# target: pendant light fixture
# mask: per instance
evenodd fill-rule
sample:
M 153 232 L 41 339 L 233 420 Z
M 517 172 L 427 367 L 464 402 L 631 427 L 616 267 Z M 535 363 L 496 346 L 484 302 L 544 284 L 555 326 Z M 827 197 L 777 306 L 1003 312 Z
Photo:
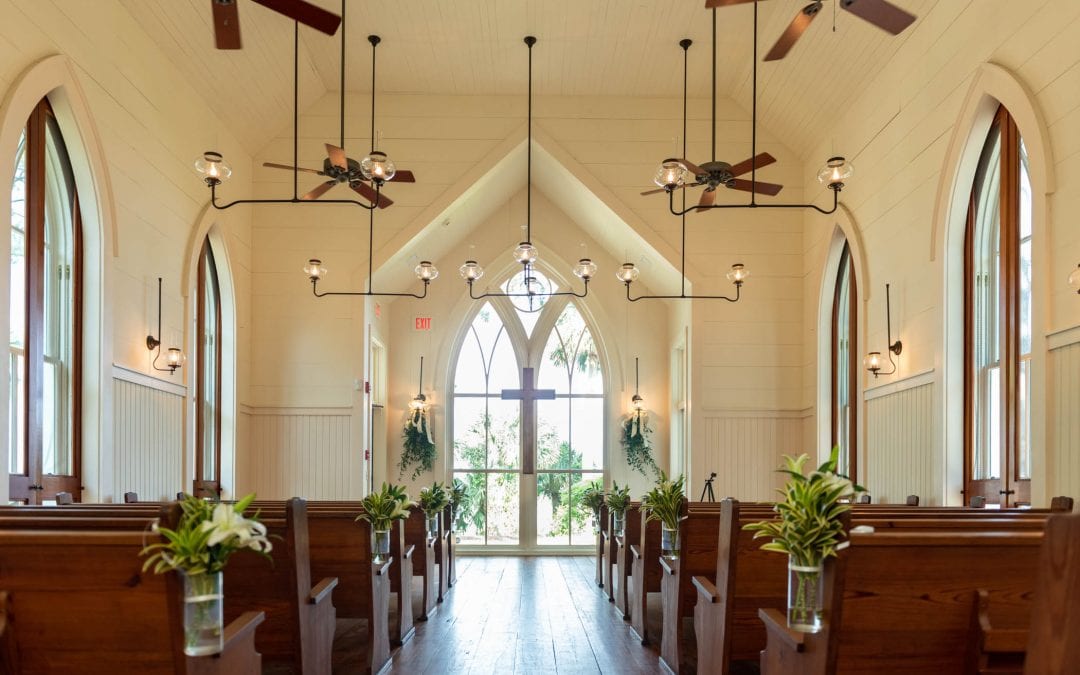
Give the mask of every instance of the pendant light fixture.
M 631 284 L 638 279 L 640 272 L 634 263 L 626 262 L 616 273 L 616 277 L 625 284 L 627 299 L 632 302 L 645 299 L 712 299 L 736 302 L 740 299 L 741 287 L 751 274 L 742 263 L 735 263 L 727 274 L 727 279 L 735 285 L 735 296 L 687 295 L 686 290 L 686 211 L 685 206 L 686 194 L 683 190 L 682 197 L 684 209 L 679 216 L 681 220 L 681 253 L 680 267 L 681 289 L 679 295 L 647 295 L 635 297 L 631 296 Z M 683 39 L 678 43 L 684 52 L 683 111 L 682 155 L 686 155 L 688 50 L 692 43 L 691 39 Z M 662 167 L 660 171 L 666 171 L 671 169 Z M 669 162 L 677 160 L 666 160 L 665 165 Z
M 459 269 L 460 276 L 466 281 L 471 299 L 476 300 L 495 297 L 518 298 L 528 298 L 527 307 L 516 306 L 520 311 L 535 312 L 543 308 L 543 303 L 534 306 L 534 301 L 557 296 L 570 296 L 581 298 L 587 297 L 589 281 L 596 275 L 597 267 L 590 258 L 581 258 L 572 269 L 573 274 L 584 282 L 584 290 L 580 293 L 573 291 L 552 292 L 544 286 L 542 278 L 533 269 L 540 254 L 531 241 L 531 194 L 532 120 L 532 49 L 538 39 L 533 36 L 525 36 L 524 41 L 529 50 L 528 103 L 527 176 L 527 213 L 525 229 L 525 240 L 519 243 L 513 252 L 514 261 L 522 265 L 521 275 L 523 292 L 512 292 L 508 290 L 504 292 L 485 292 L 478 295 L 474 293 L 474 283 L 483 277 L 484 270 L 476 260 L 467 260 Z
M 753 2 L 753 20 L 752 112 L 751 159 L 732 165 L 716 159 L 716 137 L 717 39 L 716 6 L 712 11 L 712 160 L 699 166 L 683 158 L 670 158 L 663 161 L 654 176 L 654 181 L 661 189 L 648 191 L 641 194 L 667 192 L 669 197 L 669 208 L 672 214 L 680 217 L 691 211 L 705 211 L 715 209 L 770 208 L 778 209 L 809 208 L 826 215 L 834 213 L 838 207 L 838 195 L 853 172 L 853 166 L 842 156 L 831 157 L 818 173 L 818 179 L 833 192 L 833 205 L 827 209 L 811 204 L 757 203 L 756 193 L 777 195 L 783 186 L 757 181 L 756 170 L 777 160 L 767 153 L 757 154 L 757 122 L 758 2 Z M 716 190 L 721 187 L 750 192 L 750 203 L 732 204 L 715 204 Z M 684 198 L 682 209 L 676 210 L 674 203 L 674 191 L 701 186 L 706 187 L 697 205 L 686 207 Z M 737 177 L 750 172 L 749 182 Z
M 639 386 L 640 382 L 639 377 L 639 361 L 638 357 L 635 357 L 635 393 L 631 400 L 631 406 L 632 412 L 638 413 L 644 410 L 645 406 L 644 400 L 642 396 L 640 396 Z
M 887 371 L 882 370 L 885 360 L 880 352 L 869 352 L 864 360 L 864 364 L 867 370 L 874 374 L 875 379 L 879 375 L 890 375 L 896 372 L 897 367 L 892 357 L 893 353 L 898 356 L 902 353 L 902 343 L 899 339 L 894 343 L 891 339 L 891 316 L 890 285 L 886 283 L 887 328 L 887 342 L 888 346 L 887 355 L 887 359 L 891 366 L 891 370 Z
M 426 401 L 426 397 L 423 393 L 422 389 L 423 385 L 423 365 L 424 357 L 420 356 L 420 369 L 418 391 L 417 395 L 409 402 L 409 408 L 412 415 L 414 416 L 426 410 L 428 406 Z
M 158 323 L 157 336 L 151 335 L 146 335 L 146 345 L 148 350 L 153 351 L 158 350 L 151 366 L 156 370 L 172 374 L 177 369 L 184 365 L 186 358 L 181 349 L 176 347 L 171 347 L 167 349 L 166 358 L 166 368 L 161 368 L 157 366 L 158 362 L 161 356 L 161 341 L 163 336 L 161 325 L 161 316 L 162 278 L 158 277 Z

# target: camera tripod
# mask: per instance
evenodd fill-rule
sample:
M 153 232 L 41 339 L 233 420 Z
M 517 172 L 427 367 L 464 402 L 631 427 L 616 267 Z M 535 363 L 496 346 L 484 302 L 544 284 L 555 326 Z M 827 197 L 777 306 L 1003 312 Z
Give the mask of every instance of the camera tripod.
M 704 502 L 706 501 L 710 502 L 716 502 L 713 487 L 713 482 L 717 474 L 715 472 L 711 472 L 709 477 L 705 482 L 701 497 L 699 501 Z M 706 500 L 706 496 L 709 498 Z

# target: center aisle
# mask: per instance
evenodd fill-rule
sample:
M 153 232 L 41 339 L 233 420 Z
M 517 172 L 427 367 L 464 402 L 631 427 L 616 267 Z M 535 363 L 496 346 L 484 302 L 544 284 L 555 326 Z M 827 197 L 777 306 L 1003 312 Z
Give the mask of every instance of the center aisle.
M 595 561 L 594 557 L 458 557 L 458 580 L 429 622 L 418 622 L 415 637 L 394 653 L 391 672 L 404 674 L 467 673 L 575 674 L 590 673 L 648 674 L 661 672 L 658 662 L 658 647 L 643 647 L 594 580 Z

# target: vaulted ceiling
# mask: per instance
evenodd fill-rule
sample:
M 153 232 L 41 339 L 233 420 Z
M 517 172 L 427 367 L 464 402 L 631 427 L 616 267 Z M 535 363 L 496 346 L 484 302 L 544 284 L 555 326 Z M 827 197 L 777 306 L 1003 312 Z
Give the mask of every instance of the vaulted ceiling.
M 700 0 L 416 0 L 389 2 L 346 1 L 347 91 L 370 92 L 371 52 L 365 36 L 380 34 L 378 91 L 431 94 L 522 94 L 526 87 L 525 49 L 520 39 L 528 33 L 539 37 L 534 56 L 537 95 L 648 97 L 680 97 L 682 84 L 680 38 L 691 37 L 689 85 L 692 98 L 705 98 L 710 89 L 711 16 Z M 244 50 L 230 52 L 213 49 L 210 0 L 121 0 L 125 6 L 253 154 L 292 119 L 292 24 L 287 19 L 248 0 L 239 0 Z M 919 22 L 895 38 L 836 7 L 837 0 L 826 0 L 824 9 L 789 56 L 780 62 L 759 63 L 759 112 L 761 123 L 803 158 L 819 141 L 831 118 L 871 80 L 919 27 Z M 753 6 L 745 5 L 718 10 L 718 91 L 749 109 L 751 101 Z M 301 106 L 339 88 L 341 40 L 301 27 Z M 767 0 L 759 3 L 760 51 L 764 54 L 807 0 Z M 923 20 L 941 0 L 892 0 Z M 342 0 L 311 0 L 327 9 L 340 13 Z

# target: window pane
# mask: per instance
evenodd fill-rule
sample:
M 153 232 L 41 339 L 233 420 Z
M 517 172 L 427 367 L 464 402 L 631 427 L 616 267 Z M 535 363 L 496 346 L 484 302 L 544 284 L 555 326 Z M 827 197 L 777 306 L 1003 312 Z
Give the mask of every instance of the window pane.
M 570 412 L 571 445 L 578 463 L 575 468 L 582 467 L 588 469 L 602 469 L 603 465 L 604 414 L 603 399 L 597 398 L 571 398 Z
M 499 316 L 490 303 L 485 303 L 473 321 L 464 339 L 455 372 L 454 391 L 460 393 L 482 393 L 498 394 L 503 389 L 519 388 L 520 384 L 517 362 L 509 336 Z
M 591 334 L 581 314 L 573 304 L 568 304 L 560 316 L 547 342 L 541 362 L 539 383 L 543 388 L 555 388 L 557 393 L 603 394 L 603 376 L 600 365 L 599 355 Z
M 217 481 L 218 431 L 220 420 L 220 400 L 218 364 L 221 346 L 220 341 L 219 310 L 220 294 L 215 261 L 212 250 L 207 242 L 200 262 L 202 266 L 203 292 L 200 302 L 201 322 L 203 329 L 198 349 L 202 350 L 199 401 L 199 413 L 201 417 L 202 474 L 198 480 Z
M 1031 414 L 1030 410 L 1031 394 L 1030 357 L 1021 358 L 1019 373 L 1019 393 L 1018 397 L 1019 417 L 1018 423 L 1019 427 L 1018 472 L 1019 478 L 1026 480 L 1031 478 L 1032 472 L 1031 439 Z
M 9 385 L 9 472 L 15 474 L 25 474 L 25 413 L 23 356 L 25 344 L 26 279 L 25 230 L 26 202 L 26 160 L 25 151 L 26 133 L 21 134 L 17 148 L 14 175 L 11 191 L 11 230 L 9 318 L 9 362 L 11 375 Z
M 527 278 L 524 270 L 519 272 L 506 281 L 503 285 L 504 292 L 516 296 L 510 298 L 512 304 L 516 309 L 525 329 L 527 335 L 531 334 L 539 315 L 539 310 L 545 306 L 549 298 L 547 294 L 558 291 L 558 285 L 536 269 L 531 269 Z M 534 295 L 531 297 L 525 297 L 531 290 Z
M 832 382 L 833 406 L 833 414 L 836 421 L 833 442 L 839 449 L 839 465 L 844 472 L 849 472 L 852 465 L 850 442 L 852 437 L 850 433 L 854 420 L 850 387 L 855 355 L 855 345 L 851 344 L 853 316 L 851 316 L 852 268 L 850 250 L 845 243 L 841 258 L 833 309 L 835 319 L 833 327 L 834 352 L 836 356 Z
M 519 543 L 520 493 L 520 473 L 488 473 L 487 544 L 510 545 Z
M 488 468 L 516 469 L 520 467 L 520 416 L 521 402 L 511 400 L 505 401 L 489 397 L 488 402 Z
M 577 467 L 573 466 L 573 460 L 570 456 L 570 415 L 569 398 L 560 398 L 553 400 L 542 400 L 537 402 L 537 455 L 536 464 L 538 469 L 580 468 L 580 455 L 577 459 Z
M 584 492 L 590 482 L 602 479 L 602 472 L 581 474 L 574 476 L 574 482 L 571 489 L 571 531 L 570 544 L 579 545 L 591 544 L 595 542 L 595 536 L 591 512 L 583 503 Z
M 462 544 L 483 544 L 485 535 L 486 489 L 486 473 L 454 472 L 454 478 L 460 480 L 466 484 L 466 494 L 462 503 L 456 507 L 454 529 Z
M 1000 470 L 1002 394 L 999 375 L 1001 338 L 1000 313 L 1001 303 L 1000 270 L 1000 131 L 996 126 L 991 132 L 980 162 L 975 188 L 972 264 L 973 268 L 972 295 L 973 344 L 971 354 L 976 390 L 973 397 L 973 455 L 972 478 L 979 480 L 999 477 Z
M 11 353 L 10 362 L 10 371 L 12 375 L 10 382 L 9 401 L 9 420 L 10 448 L 16 450 L 9 453 L 9 473 L 26 475 L 25 417 L 26 413 L 25 400 L 25 360 L 21 352 Z
M 536 508 L 537 528 L 537 544 L 542 545 L 569 545 L 570 524 L 570 511 L 569 474 L 537 472 L 537 504 Z
M 479 469 L 486 468 L 486 399 L 456 397 L 454 401 L 454 467 L 458 469 Z

